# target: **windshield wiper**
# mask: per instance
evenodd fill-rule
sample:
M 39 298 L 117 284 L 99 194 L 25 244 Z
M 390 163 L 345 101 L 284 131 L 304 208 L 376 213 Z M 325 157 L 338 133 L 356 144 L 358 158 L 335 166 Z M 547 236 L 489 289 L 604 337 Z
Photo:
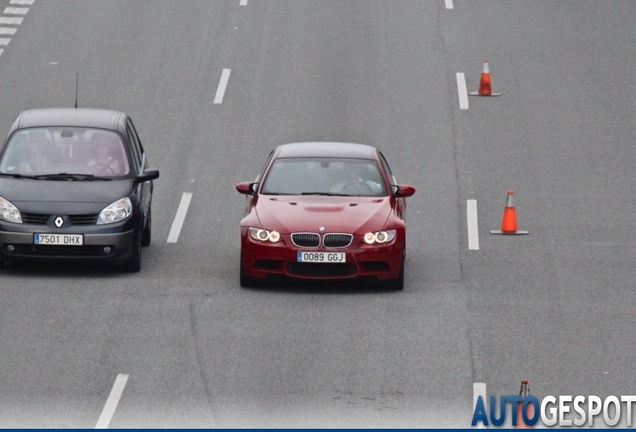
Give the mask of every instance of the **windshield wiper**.
M 334 196 L 350 196 L 352 195 L 339 193 L 323 192 L 304 192 L 300 195 L 315 195 Z
M 51 174 L 37 175 L 32 177 L 38 180 L 67 180 L 90 181 L 94 181 L 98 180 L 103 181 L 109 181 L 113 179 L 106 177 L 101 177 L 90 174 L 80 174 L 58 173 L 56 174 Z
M 4 176 L 18 178 L 22 178 L 35 179 L 35 177 L 30 175 L 25 175 L 17 173 L 0 173 L 0 176 Z

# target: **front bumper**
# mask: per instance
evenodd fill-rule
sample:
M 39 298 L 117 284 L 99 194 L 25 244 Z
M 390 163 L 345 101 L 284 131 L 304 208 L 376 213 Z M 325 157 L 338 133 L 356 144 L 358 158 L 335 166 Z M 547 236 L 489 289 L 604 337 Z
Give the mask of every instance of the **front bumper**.
M 402 267 L 404 251 L 404 232 L 398 231 L 396 237 L 391 243 L 382 245 L 369 245 L 362 243 L 362 236 L 355 236 L 351 245 L 346 248 L 301 248 L 294 246 L 288 235 L 282 235 L 282 241 L 275 243 L 260 242 L 252 240 L 246 232 L 242 234 L 241 258 L 244 274 L 249 277 L 261 279 L 271 277 L 279 277 L 309 280 L 348 280 L 362 278 L 370 278 L 378 280 L 389 280 L 398 278 Z M 299 251 L 328 253 L 335 252 L 346 252 L 346 259 L 345 263 L 308 263 L 298 262 L 297 256 Z
M 20 232 L 0 231 L 0 260 L 9 261 L 41 260 L 54 261 L 91 261 L 120 262 L 129 258 L 132 254 L 135 237 L 135 230 L 113 233 L 83 233 L 84 241 L 82 246 L 50 245 L 34 245 L 34 233 L 48 233 L 46 229 L 40 228 L 29 232 Z M 67 232 L 63 234 L 77 234 Z M 54 234 L 61 234 L 59 231 Z

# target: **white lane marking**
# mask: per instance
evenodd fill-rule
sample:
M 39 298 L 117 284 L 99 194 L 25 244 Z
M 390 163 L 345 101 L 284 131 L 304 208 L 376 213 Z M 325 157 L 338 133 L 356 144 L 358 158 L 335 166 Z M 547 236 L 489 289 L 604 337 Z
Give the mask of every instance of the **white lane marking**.
M 239 5 L 242 6 L 247 6 L 248 0 L 240 0 L 240 1 Z
M 26 15 L 30 8 L 5 7 L 3 14 L 22 15 Z
M 183 225 L 192 196 L 192 192 L 184 192 L 182 196 L 181 200 L 167 240 L 167 243 L 176 243 Z
M 445 3 L 446 9 L 454 9 L 453 2 L 453 0 L 445 0 Z
M 35 0 L 11 0 L 10 3 L 11 4 L 28 5 L 32 5 L 34 1 Z
M 0 56 L 4 51 L 4 49 L 0 49 Z
M 224 94 L 230 77 L 231 69 L 223 69 L 223 70 L 218 87 L 216 93 L 213 103 L 216 104 L 221 104 L 223 100 Z
M 488 413 L 487 407 L 486 384 L 484 383 L 473 383 L 473 412 L 474 414 L 477 401 L 480 395 L 484 404 L 485 412 Z M 475 427 L 479 428 L 483 428 L 486 426 L 482 423 Z
M 469 250 L 479 250 L 479 239 L 478 226 L 477 205 L 477 201 L 472 199 L 467 201 L 467 218 L 468 240 L 468 244 Z
M 11 39 L 9 38 L 0 38 L 0 45 L 3 46 L 7 46 L 9 43 Z
M 24 18 L 18 17 L 0 17 L 0 24 L 19 25 L 22 23 L 23 19 Z
M 0 34 L 5 35 L 7 34 L 11 35 L 16 34 L 14 33 L 18 30 L 16 28 L 2 27 L 0 27 Z
M 460 109 L 468 110 L 469 106 L 465 77 L 464 73 L 456 73 L 457 85 L 458 89 L 459 105 Z
M 109 396 L 98 421 L 94 429 L 104 429 L 108 427 L 116 409 L 128 379 L 129 375 L 125 374 L 119 374 L 116 379 Z

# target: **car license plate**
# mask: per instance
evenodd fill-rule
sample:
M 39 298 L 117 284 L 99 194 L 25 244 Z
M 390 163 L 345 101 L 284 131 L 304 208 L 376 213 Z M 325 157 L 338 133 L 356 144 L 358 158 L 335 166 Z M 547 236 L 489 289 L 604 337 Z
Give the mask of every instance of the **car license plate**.
M 346 253 L 342 252 L 335 253 L 319 252 L 303 252 L 299 251 L 297 254 L 297 262 L 305 262 L 328 263 L 341 263 L 346 261 Z
M 81 234 L 34 234 L 34 244 L 39 245 L 56 245 L 79 246 L 83 245 L 84 236 Z

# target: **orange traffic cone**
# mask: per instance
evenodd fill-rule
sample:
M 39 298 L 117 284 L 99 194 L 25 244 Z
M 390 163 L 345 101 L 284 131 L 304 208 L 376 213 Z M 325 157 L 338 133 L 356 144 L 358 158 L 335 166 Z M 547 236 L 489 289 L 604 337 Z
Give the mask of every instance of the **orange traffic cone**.
M 522 408 L 523 404 L 523 400 L 529 395 L 529 384 L 527 379 L 522 379 L 521 384 L 520 392 L 520 396 L 522 396 L 522 402 L 517 402 L 516 417 L 516 424 L 515 428 L 531 428 L 531 426 L 526 425 L 523 419 Z M 531 420 L 534 417 L 533 406 L 530 404 L 526 404 L 526 417 Z
M 509 190 L 508 193 L 501 226 L 501 230 L 490 230 L 491 234 L 521 235 L 529 234 L 528 231 L 520 231 L 517 229 L 516 212 L 512 200 L 513 191 Z
M 488 60 L 484 62 L 483 70 L 481 76 L 479 88 L 478 92 L 470 92 L 469 95 L 476 96 L 500 96 L 502 93 L 492 93 L 491 82 Z

